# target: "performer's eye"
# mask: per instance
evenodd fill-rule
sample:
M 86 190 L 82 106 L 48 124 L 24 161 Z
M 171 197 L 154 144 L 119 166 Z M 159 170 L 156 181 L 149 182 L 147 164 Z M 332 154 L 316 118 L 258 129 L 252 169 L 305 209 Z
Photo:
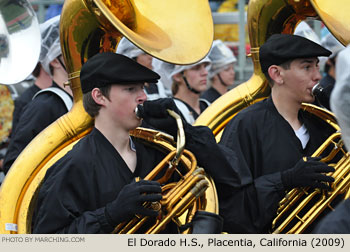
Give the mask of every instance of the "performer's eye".
M 305 67 L 304 65 L 304 69 L 307 71 L 310 70 L 311 66 L 310 65 L 306 65 Z
M 135 90 L 135 87 L 130 87 L 126 88 L 127 91 L 131 92 Z

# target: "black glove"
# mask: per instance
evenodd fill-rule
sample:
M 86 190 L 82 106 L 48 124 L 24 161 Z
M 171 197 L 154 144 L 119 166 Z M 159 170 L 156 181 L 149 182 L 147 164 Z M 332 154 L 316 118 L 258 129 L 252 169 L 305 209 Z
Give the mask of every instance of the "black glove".
M 321 182 L 333 182 L 334 178 L 326 175 L 322 173 L 334 172 L 335 169 L 322 162 L 319 162 L 320 158 L 311 158 L 309 157 L 305 162 L 304 159 L 299 160 L 294 167 L 285 171 L 281 172 L 281 176 L 282 182 L 286 189 L 288 189 L 296 187 L 300 187 L 309 186 L 313 188 L 330 189 L 328 185 Z
M 114 226 L 122 222 L 132 218 L 135 214 L 139 214 L 145 216 L 157 216 L 159 212 L 149 209 L 145 208 L 143 205 L 144 202 L 149 202 L 158 201 L 162 199 L 161 192 L 161 187 L 158 181 L 152 181 L 142 180 L 138 182 L 133 182 L 129 184 L 124 186 L 114 201 L 106 205 L 105 214 L 109 223 Z
M 166 109 L 172 110 L 181 116 L 181 114 L 175 104 L 172 98 L 163 98 L 151 101 L 145 101 L 142 105 L 138 105 L 138 116 L 142 118 L 147 124 L 154 128 L 167 133 L 171 135 L 176 139 L 177 133 L 177 126 L 176 122 L 174 118 L 170 116 Z

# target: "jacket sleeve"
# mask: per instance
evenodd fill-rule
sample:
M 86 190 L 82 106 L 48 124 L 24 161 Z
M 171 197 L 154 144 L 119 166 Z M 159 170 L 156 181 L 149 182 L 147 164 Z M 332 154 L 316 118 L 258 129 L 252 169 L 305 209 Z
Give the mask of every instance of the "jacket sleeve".
M 13 113 L 12 126 L 12 130 L 11 135 L 13 135 L 15 131 L 17 124 L 19 120 L 20 116 L 21 115 L 26 104 L 22 101 L 20 99 L 16 99 L 14 103 L 15 104 Z
M 186 148 L 192 152 L 195 156 L 197 160 L 199 166 L 204 168 L 208 174 L 214 178 L 216 182 L 227 184 L 233 187 L 240 183 L 238 175 L 234 165 L 236 161 L 236 157 L 233 152 L 229 149 L 219 145 L 216 141 L 214 136 L 212 132 L 208 127 L 204 126 L 193 126 L 189 124 L 185 124 L 186 144 Z
M 86 207 L 92 204 L 90 201 L 94 199 L 97 193 L 96 186 L 97 181 L 94 180 L 92 169 L 87 169 L 88 164 L 80 163 L 79 166 L 74 164 L 75 162 L 63 158 L 48 170 L 44 183 L 39 192 L 37 208 L 34 214 L 34 224 L 33 233 L 74 233 L 89 234 L 108 233 L 112 232 L 114 227 L 110 225 L 106 217 L 104 206 L 96 209 Z
M 226 155 L 233 155 L 236 157 L 231 159 L 230 166 L 236 171 L 235 176 L 239 177 L 235 180 L 241 182 L 234 185 L 225 183 L 219 183 L 217 187 L 219 199 L 220 213 L 224 218 L 224 231 L 232 233 L 264 233 L 268 231 L 271 226 L 271 223 L 276 213 L 279 201 L 284 197 L 284 190 L 281 178 L 280 173 L 264 174 L 260 162 L 256 159 L 256 155 L 259 150 L 261 144 L 257 135 L 257 130 L 249 123 L 245 124 L 237 117 L 232 120 L 230 124 L 226 127 L 220 142 L 220 145 L 226 150 Z

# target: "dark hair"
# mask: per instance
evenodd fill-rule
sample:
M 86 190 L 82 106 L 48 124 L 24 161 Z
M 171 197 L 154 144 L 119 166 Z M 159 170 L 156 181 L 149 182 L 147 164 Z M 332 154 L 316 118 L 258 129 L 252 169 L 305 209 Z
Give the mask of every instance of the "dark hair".
M 53 77 L 54 71 L 54 67 L 50 64 L 49 63 L 49 68 L 50 72 L 49 75 L 50 73 Z
M 291 60 L 287 61 L 279 65 L 281 67 L 286 70 L 290 69 L 291 63 L 294 60 Z M 264 74 L 266 78 L 270 85 L 270 87 L 273 87 L 274 86 L 274 82 L 269 75 L 268 72 L 264 72 Z
M 171 88 L 172 94 L 173 96 L 177 94 L 178 92 L 180 83 L 175 81 L 173 81 Z
M 88 93 L 83 94 L 83 105 L 86 112 L 92 117 L 96 117 L 99 113 L 99 111 L 101 107 L 101 105 L 97 104 L 94 100 L 91 95 L 91 91 L 87 92 Z M 109 98 L 111 87 L 111 85 L 110 85 L 103 87 L 99 88 L 103 96 L 105 96 L 108 100 Z
M 38 62 L 35 68 L 32 73 L 32 74 L 36 79 L 40 74 L 41 67 L 42 67 L 40 62 Z
M 179 90 L 179 85 L 180 87 L 181 82 L 176 81 L 172 78 L 173 83 L 172 84 L 171 88 L 172 94 L 173 96 L 177 94 Z M 181 72 L 182 78 L 184 78 L 184 71 Z
M 329 73 L 329 71 L 331 67 L 331 66 L 335 66 L 336 62 L 336 57 L 332 57 L 334 58 L 329 58 L 329 60 L 331 63 L 331 64 L 327 61 L 325 64 L 324 71 L 325 73 Z

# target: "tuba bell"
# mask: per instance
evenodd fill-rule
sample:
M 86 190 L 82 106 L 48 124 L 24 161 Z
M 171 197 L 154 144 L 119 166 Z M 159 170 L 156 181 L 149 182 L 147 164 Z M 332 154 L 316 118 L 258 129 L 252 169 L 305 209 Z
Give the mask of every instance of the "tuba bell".
M 115 52 L 120 39 L 124 36 L 138 47 L 153 56 L 165 61 L 177 64 L 190 64 L 203 58 L 209 50 L 212 42 L 213 34 L 213 26 L 210 7 L 206 0 L 175 0 L 155 0 L 151 1 L 133 0 L 66 0 L 62 10 L 60 25 L 60 34 L 62 53 L 65 61 L 73 96 L 74 104 L 71 110 L 40 133 L 23 151 L 11 167 L 0 189 L 0 233 L 31 233 L 31 221 L 37 194 L 47 169 L 56 161 L 71 149 L 76 142 L 90 132 L 94 121 L 85 111 L 82 104 L 82 94 L 79 77 L 81 66 L 92 56 L 101 52 Z M 191 212 L 188 218 L 191 218 L 194 209 L 204 210 L 217 213 L 217 201 L 215 188 L 210 178 L 204 175 L 208 184 L 203 187 L 209 186 L 209 190 L 198 193 L 198 199 L 204 203 L 198 207 L 182 210 Z M 156 145 L 165 146 L 169 151 L 173 151 L 174 147 L 170 148 L 172 142 L 161 137 L 159 132 L 150 134 L 149 131 L 138 129 L 135 136 L 151 142 Z M 185 165 L 196 166 L 194 161 L 186 151 L 179 160 Z M 169 19 L 169 13 L 163 10 L 169 10 L 179 18 L 175 20 Z M 171 216 L 174 221 L 182 222 L 177 213 Z M 197 202 L 197 197 L 192 203 L 186 205 L 191 206 Z
M 331 32 L 341 43 L 346 44 L 350 43 L 350 36 L 349 29 L 350 19 L 348 15 L 347 1 L 339 1 L 335 4 L 329 1 L 323 0 L 249 0 L 247 19 L 251 49 L 251 55 L 254 67 L 254 73 L 250 79 L 220 97 L 199 116 L 195 124 L 209 126 L 219 142 L 223 130 L 228 122 L 241 110 L 267 97 L 270 93 L 270 89 L 259 64 L 259 48 L 272 34 L 281 33 L 292 34 L 298 23 L 307 18 L 320 18 Z M 323 156 L 322 161 L 328 163 L 336 168 L 336 172 L 332 175 L 335 179 L 331 193 L 317 191 L 311 192 L 306 189 L 295 189 L 286 195 L 286 199 L 281 201 L 278 215 L 273 223 L 273 233 L 285 232 L 296 233 L 304 232 L 311 223 L 321 216 L 322 212 L 336 202 L 335 198 L 348 197 L 345 192 L 349 191 L 350 175 L 349 153 L 344 149 L 340 136 L 339 127 L 333 114 L 328 111 L 310 104 L 303 104 L 302 108 L 322 119 L 333 133 L 315 153 L 314 156 Z M 288 231 L 283 229 L 290 223 L 293 218 L 301 221 Z M 311 210 L 303 217 L 299 216 L 306 208 L 310 208 L 310 204 L 313 204 Z M 302 201 L 305 195 L 316 195 L 320 200 L 311 200 L 313 196 Z M 291 211 L 295 214 L 291 216 L 282 216 Z M 280 227 L 278 223 L 283 223 Z
M 37 63 L 40 55 L 41 39 L 39 23 L 34 11 L 29 2 L 22 0 L 1 0 L 0 3 L 0 83 L 8 85 L 18 83 L 22 81 L 31 74 Z
M 10 93 L 11 89 L 8 85 L 19 83 L 29 76 L 35 67 L 39 58 L 40 50 L 40 44 L 41 38 L 39 24 L 34 11 L 30 4 L 26 1 L 20 0 L 1 0 L 0 3 L 0 151 L 6 148 L 9 142 L 9 137 L 12 127 L 12 115 L 14 108 L 14 103 Z

